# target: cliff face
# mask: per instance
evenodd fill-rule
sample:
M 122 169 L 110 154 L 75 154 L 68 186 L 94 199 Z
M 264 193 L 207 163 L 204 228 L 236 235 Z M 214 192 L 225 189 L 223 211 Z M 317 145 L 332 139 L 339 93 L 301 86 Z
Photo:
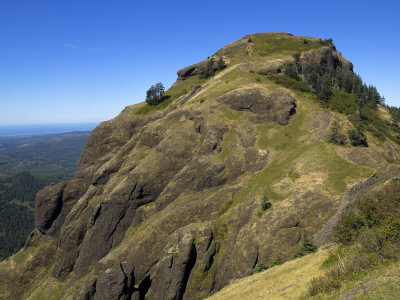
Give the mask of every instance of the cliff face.
M 324 69 L 328 65 L 352 68 L 351 64 L 340 57 L 333 47 L 326 47 L 313 38 L 296 37 L 286 34 L 256 34 L 232 43 L 217 52 L 216 57 L 223 56 L 229 66 L 209 79 L 199 78 L 205 62 L 178 71 L 179 79 L 166 94 L 172 95 L 168 102 L 152 108 L 143 103 L 125 108 L 118 117 L 97 127 L 87 140 L 75 179 L 43 189 L 37 196 L 35 229 L 21 252 L 19 263 L 13 258 L 0 264 L 0 296 L 13 298 L 56 297 L 70 299 L 200 299 L 220 289 L 231 280 L 251 274 L 256 263 L 268 263 L 278 258 L 288 260 L 305 238 L 311 239 L 337 210 L 348 188 L 372 175 L 376 169 L 386 170 L 389 164 L 384 156 L 399 160 L 399 147 L 388 139 L 365 149 L 335 146 L 325 142 L 332 118 L 340 120 L 346 126 L 350 126 L 345 116 L 325 110 L 315 98 L 306 93 L 295 92 L 255 73 L 260 70 L 276 73 L 299 52 L 304 60 L 312 58 Z M 262 197 L 266 195 L 272 207 L 264 212 L 260 207 Z

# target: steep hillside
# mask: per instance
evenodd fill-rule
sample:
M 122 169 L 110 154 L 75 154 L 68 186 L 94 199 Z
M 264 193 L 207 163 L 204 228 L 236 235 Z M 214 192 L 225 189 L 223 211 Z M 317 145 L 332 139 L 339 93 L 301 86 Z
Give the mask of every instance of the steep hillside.
M 271 265 L 290 260 L 306 243 L 321 246 L 329 241 L 333 227 L 354 198 L 365 189 L 398 175 L 399 149 L 395 126 L 391 122 L 387 110 L 371 97 L 373 90 L 346 90 L 347 77 L 353 81 L 352 64 L 343 58 L 330 41 L 279 33 L 264 33 L 244 37 L 217 51 L 213 58 L 223 57 L 228 66 L 206 77 L 209 59 L 178 71 L 178 80 L 166 93 L 168 99 L 154 107 L 144 103 L 127 107 L 114 119 L 98 126 L 88 138 L 74 179 L 48 187 L 37 194 L 35 228 L 22 251 L 0 264 L 0 297 L 19 299 L 201 299 L 218 291 L 233 280 L 251 275 L 257 265 Z M 333 71 L 338 83 L 328 91 L 325 78 Z
M 351 199 L 337 223 L 333 228 L 334 245 L 302 258 L 297 258 L 277 267 L 273 267 L 266 271 L 258 269 L 261 273 L 245 278 L 236 280 L 209 298 L 212 299 L 398 299 L 400 290 L 399 282 L 400 246 L 400 180 L 397 176 L 386 181 L 376 178 L 375 183 L 364 187 L 357 197 Z

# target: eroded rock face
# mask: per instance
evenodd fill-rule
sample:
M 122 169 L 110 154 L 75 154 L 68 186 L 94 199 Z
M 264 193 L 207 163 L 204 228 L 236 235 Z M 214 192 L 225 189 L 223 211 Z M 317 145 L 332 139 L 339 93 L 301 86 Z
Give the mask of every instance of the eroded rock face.
M 325 47 L 308 51 L 303 53 L 303 54 L 300 58 L 300 63 L 306 63 L 312 61 L 317 62 L 320 67 L 320 73 L 323 74 L 328 67 L 332 67 L 336 69 L 338 66 L 352 70 L 353 70 L 353 64 L 345 59 L 339 57 L 334 46 Z
M 250 123 L 275 122 L 287 124 L 291 115 L 295 112 L 296 100 L 284 89 L 269 92 L 260 88 L 233 91 L 215 100 L 209 111 L 201 111 L 193 108 L 174 111 L 164 117 L 133 121 L 126 120 L 124 114 L 109 124 L 102 124 L 88 140 L 77 177 L 72 181 L 47 188 L 38 194 L 36 227 L 42 232 L 55 238 L 58 249 L 51 274 L 59 280 L 67 280 L 71 276 L 77 279 L 88 274 L 90 268 L 95 269 L 77 296 L 81 299 L 91 299 L 95 296 L 101 299 L 141 299 L 147 294 L 150 299 L 198 299 L 221 287 L 231 279 L 251 273 L 258 256 L 258 246 L 252 245 L 250 251 L 247 241 L 226 257 L 243 263 L 234 269 L 229 261 L 222 260 L 226 274 L 221 278 L 214 260 L 222 243 L 216 237 L 226 234 L 223 227 L 218 230 L 213 218 L 237 190 L 235 183 L 248 172 L 257 172 L 266 166 L 269 152 L 262 153 L 257 150 L 255 132 L 252 127 L 240 128 L 224 123 L 209 122 L 208 116 L 226 105 L 234 111 L 244 112 Z M 152 221 L 152 230 L 145 230 L 132 240 L 135 246 L 129 246 L 129 251 L 109 256 L 126 239 L 129 228 L 139 228 L 157 214 L 164 216 Z M 191 198 L 190 203 L 174 209 L 169 209 L 179 199 Z M 226 143 L 227 136 L 236 135 L 239 142 Z M 161 122 L 176 124 L 174 128 L 166 131 Z M 113 132 L 118 123 L 125 128 L 115 136 Z M 242 226 L 247 223 L 251 215 L 246 213 Z M 235 243 L 235 234 L 226 242 Z M 146 124 L 139 128 L 133 124 Z M 210 277 L 205 284 L 204 276 Z M 102 144 L 100 139 L 105 139 L 106 143 Z
M 216 243 L 214 236 L 216 233 L 216 228 L 210 223 L 204 224 L 192 224 L 180 229 L 173 234 L 170 241 L 164 249 L 161 255 L 160 260 L 152 277 L 152 287 L 150 291 L 149 299 L 192 299 L 197 298 L 196 291 L 195 281 L 191 282 L 188 293 L 185 293 L 190 277 L 197 272 L 192 272 L 195 267 L 202 273 L 207 272 L 212 263 L 213 257 L 216 253 Z M 197 282 L 198 286 L 202 283 Z
M 290 117 L 292 115 L 296 112 L 296 101 L 287 90 L 281 89 L 275 90 L 267 94 L 266 95 L 265 90 L 259 88 L 253 88 L 247 89 L 236 90 L 225 95 L 218 99 L 230 106 L 232 109 L 240 111 L 248 111 L 256 114 L 251 118 L 256 122 L 271 122 L 275 121 L 283 125 L 287 124 Z
M 63 191 L 68 182 L 62 182 L 56 185 L 47 187 L 42 190 L 37 194 L 35 202 L 35 226 L 39 231 L 43 233 L 47 233 L 50 229 L 59 216 L 61 212 L 63 205 Z
M 185 80 L 188 78 L 192 76 L 205 74 L 204 73 L 205 71 L 209 60 L 210 58 L 207 59 L 200 62 L 184 68 L 178 71 L 177 70 L 178 79 L 176 80 L 181 81 Z
M 260 88 L 250 88 L 232 91 L 213 101 L 214 105 L 199 111 L 194 105 L 174 111 L 164 116 L 129 120 L 123 112 L 118 118 L 100 126 L 88 139 L 76 178 L 72 181 L 47 188 L 38 194 L 36 226 L 41 232 L 54 238 L 57 248 L 52 275 L 61 281 L 88 276 L 89 270 L 94 269 L 77 295 L 77 299 L 143 299 L 146 294 L 148 299 L 199 299 L 222 287 L 231 279 L 251 274 L 259 255 L 259 246 L 254 232 L 239 232 L 253 216 L 250 210 L 242 215 L 240 224 L 225 241 L 220 237 L 226 235 L 227 225 L 217 225 L 214 219 L 238 190 L 236 184 L 244 179 L 247 173 L 262 170 L 267 164 L 269 151 L 261 152 L 257 149 L 255 126 L 264 122 L 287 124 L 295 112 L 296 101 L 286 89 L 270 91 Z M 218 113 L 227 106 L 233 111 L 242 113 L 248 124 L 243 128 L 228 123 L 210 121 L 209 116 Z M 141 230 L 132 240 L 127 233 L 134 228 L 145 228 L 150 224 L 151 228 Z M 227 247 L 221 260 L 216 265 L 215 258 L 221 247 Z M 183 200 L 186 205 L 175 205 Z M 235 246 L 237 239 L 244 240 Z M 166 121 L 172 128 L 165 127 Z

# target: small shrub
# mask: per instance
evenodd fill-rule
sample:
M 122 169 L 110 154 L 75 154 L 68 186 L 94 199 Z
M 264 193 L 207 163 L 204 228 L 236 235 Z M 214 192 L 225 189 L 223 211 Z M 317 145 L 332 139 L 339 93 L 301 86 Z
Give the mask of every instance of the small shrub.
M 387 163 L 392 164 L 394 163 L 394 160 L 390 157 L 384 155 L 383 157 Z
M 257 263 L 255 267 L 254 266 L 253 274 L 255 274 L 263 271 L 268 269 L 268 266 L 262 263 Z
M 350 141 L 353 146 L 357 146 L 362 145 L 366 147 L 368 147 L 367 137 L 366 136 L 362 130 L 361 127 L 356 128 L 358 129 L 350 129 L 348 132 Z
M 261 200 L 261 208 L 264 212 L 265 211 L 270 208 L 271 208 L 272 204 L 269 202 L 267 197 L 266 196 L 262 196 L 264 197 Z
M 358 215 L 352 211 L 342 214 L 340 221 L 336 225 L 334 229 L 335 232 L 334 235 L 337 241 L 341 243 L 346 245 L 350 245 L 355 239 L 358 235 L 361 229 L 364 225 L 364 220 Z
M 225 68 L 226 68 L 226 66 L 225 62 L 222 57 L 219 57 L 219 59 L 217 63 L 217 70 L 221 70 Z
M 330 253 L 327 259 L 323 262 L 322 266 L 325 268 L 329 267 L 330 266 L 338 261 L 338 257 L 337 253 Z
M 248 43 L 251 43 L 252 41 L 251 35 L 248 39 Z
M 301 177 L 300 176 L 299 172 L 297 172 L 294 168 L 292 169 L 288 172 L 289 179 L 290 177 L 293 182 L 297 179 Z
M 328 292 L 332 291 L 339 288 L 340 286 L 340 282 L 337 278 L 333 278 L 325 276 L 324 275 L 323 277 L 312 279 L 307 289 L 306 295 L 309 297 L 315 296 L 321 293 Z
M 397 243 L 400 244 L 400 217 L 396 214 L 391 214 L 382 220 L 382 224 L 379 229 L 382 234 L 384 235 L 385 239 L 391 242 Z
M 367 197 L 358 198 L 356 204 L 358 209 L 361 211 L 368 226 L 371 227 L 378 224 L 379 220 L 379 218 L 377 214 L 377 209 L 378 205 L 376 201 L 372 198 Z
M 300 79 L 297 73 L 296 65 L 292 63 L 289 63 L 285 64 L 285 73 L 284 71 L 285 76 L 287 76 L 297 80 L 301 80 Z
M 330 133 L 328 138 L 328 142 L 331 143 L 340 145 L 344 145 L 346 142 L 346 137 L 345 135 L 341 133 L 341 129 L 339 123 L 336 121 L 334 121 L 331 126 Z
M 271 264 L 270 266 L 271 268 L 275 266 L 283 264 L 283 262 L 281 258 L 281 257 L 278 256 Z
M 382 247 L 383 239 L 381 234 L 375 229 L 365 229 L 367 230 L 363 230 L 359 235 L 357 240 L 360 244 L 362 250 L 368 252 L 375 252 L 377 253 Z
M 316 252 L 317 248 L 317 246 L 315 246 L 311 240 L 305 239 L 301 246 L 295 253 L 293 257 L 293 258 L 297 258 L 302 257 L 309 254 Z

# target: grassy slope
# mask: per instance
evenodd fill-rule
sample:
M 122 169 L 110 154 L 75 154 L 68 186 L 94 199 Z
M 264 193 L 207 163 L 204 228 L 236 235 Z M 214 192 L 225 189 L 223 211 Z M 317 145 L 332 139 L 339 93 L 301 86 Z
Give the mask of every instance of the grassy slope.
M 350 281 L 344 283 L 341 289 L 331 294 L 322 294 L 316 297 L 310 299 L 353 299 L 376 300 L 399 299 L 400 291 L 400 262 L 398 261 L 388 266 L 380 266 L 373 270 L 366 273 L 362 277 L 357 280 Z
M 321 250 L 316 253 L 302 258 L 290 261 L 282 265 L 274 267 L 265 271 L 243 279 L 235 281 L 231 284 L 207 299 L 211 300 L 234 299 L 252 300 L 259 299 L 297 299 L 306 288 L 310 280 L 315 277 L 322 275 L 324 271 L 320 266 L 326 258 L 328 254 L 328 250 Z
M 296 260 L 289 261 L 284 264 L 245 278 L 235 281 L 207 299 L 211 300 L 234 299 L 302 299 L 309 283 L 312 279 L 322 275 L 326 270 L 323 263 L 327 258 L 332 248 L 330 249 L 320 250 L 315 253 Z M 397 299 L 400 292 L 400 262 L 396 262 L 389 265 L 381 265 L 351 281 L 344 282 L 343 286 L 338 290 L 329 294 L 322 294 L 308 299 L 312 299 Z

